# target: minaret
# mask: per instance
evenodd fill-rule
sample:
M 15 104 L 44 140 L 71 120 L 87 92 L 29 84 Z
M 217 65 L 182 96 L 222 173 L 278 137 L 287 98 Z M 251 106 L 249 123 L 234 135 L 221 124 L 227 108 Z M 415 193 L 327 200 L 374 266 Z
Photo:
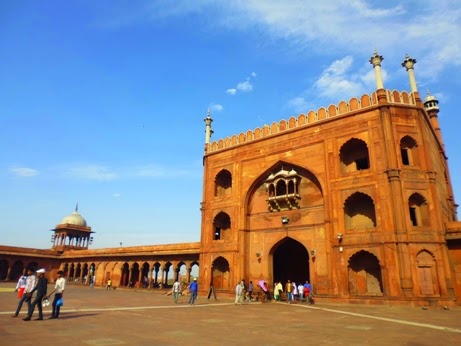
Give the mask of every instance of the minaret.
M 417 89 L 414 72 L 414 64 L 417 62 L 416 59 L 410 58 L 411 57 L 407 54 L 404 61 L 402 62 L 402 66 L 405 67 L 408 72 L 409 79 L 410 83 L 411 93 L 419 91 Z
M 374 55 L 369 59 L 370 64 L 372 64 L 375 71 L 376 82 L 376 86 L 377 90 L 384 89 L 383 81 L 381 71 L 381 63 L 383 60 L 383 56 L 378 55 L 378 53 L 376 49 L 374 51 Z
M 424 107 L 430 119 L 431 124 L 442 147 L 443 148 L 444 148 L 444 144 L 443 142 L 441 130 L 438 121 L 438 114 L 439 112 L 438 101 L 434 96 L 430 95 L 429 90 L 426 97 L 424 101 Z
M 210 110 L 208 109 L 207 117 L 204 119 L 206 126 L 205 132 L 206 132 L 205 140 L 205 144 L 207 145 L 210 143 L 211 135 L 213 134 L 213 130 L 211 128 L 211 124 L 213 121 L 210 114 Z

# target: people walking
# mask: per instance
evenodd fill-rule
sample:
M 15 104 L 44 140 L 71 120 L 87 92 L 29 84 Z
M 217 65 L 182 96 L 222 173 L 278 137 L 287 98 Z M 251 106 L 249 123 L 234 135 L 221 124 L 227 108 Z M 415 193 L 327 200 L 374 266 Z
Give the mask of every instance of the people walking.
M 66 281 L 63 277 L 64 273 L 61 269 L 57 272 L 58 278 L 56 281 L 54 290 L 47 296 L 44 298 L 49 298 L 54 292 L 55 294 L 54 299 L 52 305 L 52 314 L 50 318 L 50 319 L 54 319 L 59 318 L 60 308 L 62 305 L 63 291 L 64 293 Z M 61 300 L 61 302 L 58 301 Z
M 189 288 L 190 295 L 189 304 L 193 305 L 194 304 L 197 297 L 198 286 L 197 279 L 198 278 L 194 278 L 192 283 L 190 283 Z
M 303 302 L 304 297 L 303 290 L 304 292 L 304 287 L 302 283 L 301 282 L 298 286 L 298 293 L 300 302 Z
M 18 292 L 18 298 L 22 298 L 22 297 L 24 293 L 25 287 L 26 285 L 27 275 L 24 274 L 23 276 L 22 274 L 18 280 L 15 290 L 15 292 Z
M 173 292 L 174 302 L 177 303 L 178 303 L 178 299 L 180 294 L 181 289 L 181 285 L 178 280 L 176 280 L 173 285 Z
M 12 317 L 16 317 L 18 316 L 24 302 L 27 302 L 28 310 L 30 309 L 31 301 L 31 297 L 30 292 L 34 289 L 35 285 L 35 277 L 34 272 L 30 267 L 27 271 L 28 274 L 26 279 L 26 283 L 22 297 L 20 299 L 16 310 Z
M 280 281 L 277 281 L 274 287 L 274 298 L 276 301 L 280 301 L 283 291 L 283 287 Z
M 235 288 L 235 305 L 239 304 L 243 304 L 242 296 L 243 294 L 243 290 L 242 283 L 240 282 L 238 282 Z
M 45 269 L 37 269 L 38 281 L 37 285 L 28 294 L 29 297 L 32 297 L 32 295 L 36 290 L 37 294 L 34 300 L 30 306 L 27 317 L 23 318 L 24 321 L 30 321 L 34 311 L 36 304 L 38 307 L 39 317 L 35 320 L 43 320 L 42 301 L 45 296 L 46 296 L 47 292 L 47 286 L 48 282 L 45 276 Z
M 285 285 L 285 288 L 287 303 L 291 303 L 292 299 L 292 285 L 290 280 L 289 279 Z
M 298 297 L 298 291 L 296 283 L 293 280 L 292 285 L 292 294 L 293 300 L 295 303 Z
M 312 297 L 313 293 L 312 290 L 312 286 L 307 279 L 306 282 L 304 285 L 304 294 L 306 297 L 306 301 L 308 304 L 309 306 L 312 302 Z
M 252 281 L 249 281 L 248 294 L 248 300 L 249 302 L 253 301 L 253 297 L 252 296 L 254 288 Z

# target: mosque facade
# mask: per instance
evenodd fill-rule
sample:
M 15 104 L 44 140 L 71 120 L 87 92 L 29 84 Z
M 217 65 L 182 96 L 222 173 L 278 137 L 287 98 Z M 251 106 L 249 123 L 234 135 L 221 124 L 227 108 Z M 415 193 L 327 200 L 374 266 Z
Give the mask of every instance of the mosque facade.
M 61 268 L 71 280 L 81 284 L 87 277 L 94 277 L 96 285 L 103 285 L 110 277 L 114 286 L 148 287 L 169 283 L 168 272 L 173 269 L 174 277 L 189 283 L 193 272 L 198 272 L 200 291 L 206 293 L 212 286 L 216 293 L 231 294 L 235 286 L 242 278 L 255 284 L 266 282 L 270 288 L 278 281 L 312 282 L 316 301 L 360 302 L 373 304 L 452 305 L 461 303 L 461 224 L 458 219 L 442 133 L 438 121 L 439 108 L 437 99 L 429 94 L 423 101 L 417 89 L 414 72 L 415 60 L 407 56 L 402 64 L 409 76 L 410 92 L 385 90 L 380 69 L 383 58 L 375 52 L 369 61 L 375 70 L 376 88 L 374 92 L 314 111 L 212 142 L 212 119 L 209 113 L 205 119 L 205 140 L 201 235 L 201 242 L 88 250 L 94 233 L 77 210 L 53 229 L 53 247 L 49 250 L 42 250 L 0 246 L 0 280 L 13 280 L 28 266 L 45 266 L 52 274 Z

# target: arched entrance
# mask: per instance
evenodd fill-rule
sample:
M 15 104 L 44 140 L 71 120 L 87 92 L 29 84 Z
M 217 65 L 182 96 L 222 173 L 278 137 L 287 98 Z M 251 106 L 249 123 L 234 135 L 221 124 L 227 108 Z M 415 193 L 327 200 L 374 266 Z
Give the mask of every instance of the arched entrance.
M 298 284 L 303 283 L 308 279 L 310 282 L 309 259 L 309 255 L 307 250 L 303 244 L 289 237 L 283 239 L 275 245 L 272 251 L 273 255 L 273 274 L 274 282 L 281 281 L 283 285 L 288 279 Z

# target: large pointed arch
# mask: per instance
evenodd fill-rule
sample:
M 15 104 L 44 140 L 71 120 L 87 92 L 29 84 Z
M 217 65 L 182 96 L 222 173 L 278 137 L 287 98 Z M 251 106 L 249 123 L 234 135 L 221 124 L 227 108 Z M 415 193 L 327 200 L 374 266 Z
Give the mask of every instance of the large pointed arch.
M 308 251 L 304 245 L 295 239 L 289 237 L 285 237 L 276 243 L 271 249 L 269 254 L 272 256 L 272 267 L 274 283 L 280 281 L 284 284 L 289 280 L 298 283 L 303 283 L 307 280 L 310 280 L 309 259 L 310 259 Z

